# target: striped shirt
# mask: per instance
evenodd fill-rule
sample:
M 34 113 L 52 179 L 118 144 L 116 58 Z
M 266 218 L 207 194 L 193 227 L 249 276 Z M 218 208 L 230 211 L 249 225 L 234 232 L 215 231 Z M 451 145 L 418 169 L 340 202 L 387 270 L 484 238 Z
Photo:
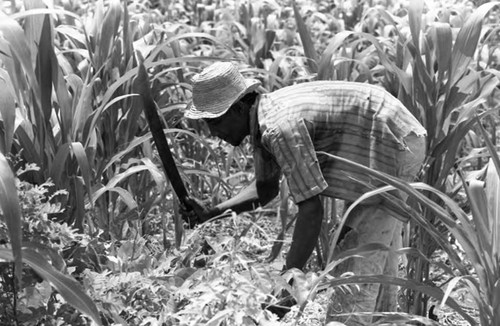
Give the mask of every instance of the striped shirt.
M 402 103 L 382 88 L 370 84 L 334 81 L 318 81 L 290 86 L 267 94 L 262 94 L 254 112 L 251 135 L 254 146 L 255 174 L 257 182 L 265 180 L 271 175 L 283 172 L 288 182 L 289 188 L 296 204 L 318 194 L 353 201 L 370 189 L 365 184 L 380 186 L 372 178 L 355 172 L 352 168 L 325 155 L 317 155 L 321 151 L 343 157 L 377 170 L 393 175 L 397 174 L 397 155 L 406 150 L 403 138 L 413 132 L 418 136 L 425 136 L 426 132 L 416 118 L 404 107 Z M 352 178 L 362 181 L 362 183 L 353 180 Z

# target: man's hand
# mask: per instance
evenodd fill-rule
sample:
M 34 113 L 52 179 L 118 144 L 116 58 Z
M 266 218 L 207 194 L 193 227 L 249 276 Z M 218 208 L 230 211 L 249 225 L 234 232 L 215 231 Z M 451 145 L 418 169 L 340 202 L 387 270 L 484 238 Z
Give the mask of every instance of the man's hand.
M 180 212 L 184 220 L 188 223 L 191 228 L 198 224 L 203 223 L 215 216 L 221 214 L 217 208 L 211 208 L 206 205 L 200 200 L 194 197 L 189 196 L 185 198 L 185 202 L 192 208 L 188 211 L 185 207 L 181 207 Z

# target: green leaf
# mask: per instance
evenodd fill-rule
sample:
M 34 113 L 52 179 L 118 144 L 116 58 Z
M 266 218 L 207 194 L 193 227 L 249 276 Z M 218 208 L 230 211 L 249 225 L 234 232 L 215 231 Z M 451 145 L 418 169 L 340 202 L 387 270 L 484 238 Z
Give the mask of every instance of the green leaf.
M 88 119 L 91 117 L 90 123 L 86 123 L 82 138 L 86 149 L 88 147 L 92 139 L 92 135 L 99 121 L 103 120 L 103 113 L 111 107 L 113 107 L 113 103 L 114 104 L 131 97 L 137 97 L 137 94 L 127 94 L 115 97 L 111 101 L 107 102 L 103 102 L 97 109 L 92 112 Z M 138 123 L 136 119 L 135 123 Z
M 92 176 L 88 158 L 86 153 L 81 143 L 77 142 L 73 142 L 70 146 L 72 151 L 76 158 L 80 169 L 80 172 L 84 180 L 85 184 L 88 194 L 89 198 L 92 196 L 91 185 Z
M 50 15 L 45 15 L 41 29 L 41 33 L 39 41 L 38 62 L 37 68 L 39 85 L 41 86 L 41 90 L 40 98 L 41 106 L 45 123 L 49 124 L 49 121 L 51 117 L 52 107 L 52 93 L 53 79 L 52 73 L 53 69 L 52 65 L 53 61 L 52 58 L 55 57 L 54 50 L 52 25 Z
M 0 152 L 0 208 L 2 212 L 8 229 L 12 251 L 13 258 L 15 265 L 15 275 L 18 281 L 21 282 L 22 264 L 22 254 L 21 250 L 22 238 L 21 214 L 15 178 L 7 160 L 4 155 Z
M 317 79 L 320 80 L 327 80 L 331 78 L 332 74 L 332 59 L 336 53 L 337 50 L 343 45 L 347 38 L 354 34 L 350 31 L 341 31 L 334 36 L 330 41 L 329 44 L 323 53 L 320 59 L 318 72 Z
M 65 143 L 60 145 L 54 157 L 52 165 L 49 171 L 49 175 L 52 179 L 57 186 L 60 183 L 62 174 L 65 170 L 66 162 L 70 152 L 70 143 Z
M 102 325 L 97 308 L 91 298 L 85 294 L 80 285 L 76 280 L 58 271 L 49 263 L 45 257 L 41 255 L 33 249 L 23 248 L 22 252 L 23 256 L 23 261 L 31 267 L 42 278 L 50 283 L 68 303 L 72 305 L 76 309 L 90 317 L 96 325 Z M 7 260 L 12 260 L 13 257 L 10 251 L 11 250 L 0 248 L 0 258 Z
M 149 171 L 155 174 L 155 171 L 152 171 L 150 166 L 141 165 L 137 165 L 129 168 L 123 172 L 115 175 L 106 185 L 106 186 L 97 190 L 93 192 L 92 197 L 92 202 L 94 202 L 103 194 L 113 188 L 117 186 L 117 184 L 127 179 L 131 175 L 144 171 Z
M 58 15 L 71 17 L 73 19 L 77 20 L 82 26 L 81 16 L 70 11 L 68 11 L 60 9 L 51 9 L 41 8 L 39 9 L 32 9 L 15 13 L 9 16 L 11 19 L 16 20 L 21 20 L 34 15 L 47 15 L 45 14 L 54 15 Z
M 444 81 L 446 75 L 449 71 L 451 62 L 452 46 L 453 39 L 452 32 L 451 28 L 449 24 L 441 23 L 434 23 L 431 28 L 432 37 L 434 38 L 434 44 L 436 53 L 436 57 L 438 68 L 438 79 L 436 85 L 439 87 Z
M 475 267 L 481 267 L 481 259 L 477 256 L 482 253 L 477 250 L 477 246 L 473 243 L 474 239 L 470 239 L 470 235 L 474 232 L 466 215 L 457 204 L 457 203 L 440 191 L 424 183 L 418 183 L 419 187 L 435 194 L 444 202 L 446 209 L 431 200 L 426 196 L 414 189 L 415 184 L 410 184 L 396 177 L 369 168 L 363 165 L 344 158 L 323 152 L 316 152 L 320 155 L 325 155 L 348 165 L 361 173 L 369 175 L 389 185 L 376 190 L 375 192 L 391 190 L 391 186 L 403 192 L 429 209 L 441 220 L 460 243 L 469 256 L 469 258 L 475 265 Z M 446 250 L 450 258 L 461 272 L 467 273 L 467 271 L 454 251 L 451 250 L 446 240 L 442 238 L 442 234 L 431 223 L 411 209 L 397 211 L 399 213 L 406 213 L 426 230 L 442 248 Z M 352 208 L 367 197 L 373 195 L 371 191 L 361 197 L 349 207 Z M 452 217 L 447 209 L 450 209 L 452 213 L 461 222 L 460 224 Z M 349 209 L 342 219 L 342 223 L 346 220 Z
M 16 130 L 16 134 L 18 141 L 19 139 L 20 144 L 23 149 L 23 155 L 26 160 L 34 163 L 39 166 L 43 166 L 43 162 L 40 155 L 38 148 L 33 141 L 34 137 L 32 133 L 31 126 L 28 121 L 23 121 Z
M 37 56 L 40 55 L 39 51 L 40 37 L 42 33 L 43 26 L 46 15 L 31 15 L 25 17 L 23 27 L 26 37 L 27 42 L 31 53 L 31 58 L 33 66 L 36 66 L 37 62 Z M 46 9 L 46 5 L 44 4 L 42 0 L 25 0 L 23 1 L 25 8 L 25 10 L 29 11 L 35 9 Z M 48 47 L 52 44 L 52 41 L 49 41 Z
M 57 96 L 59 107 L 58 113 L 59 122 L 61 129 L 60 133 L 61 137 L 61 142 L 67 142 L 71 141 L 72 116 L 73 108 L 72 104 L 72 100 L 70 96 L 70 89 L 69 84 L 66 83 L 66 78 L 69 78 L 69 76 L 64 76 L 63 73 L 62 68 L 54 64 L 52 68 L 56 69 L 56 73 L 53 79 L 54 83 L 54 89 Z
M 409 25 L 413 41 L 417 54 L 420 55 L 420 46 L 421 22 L 424 5 L 424 1 L 410 1 L 409 4 L 408 13 Z
M 300 11 L 297 6 L 295 0 L 293 0 L 292 3 L 295 18 L 297 26 L 304 50 L 305 55 L 309 60 L 309 65 L 312 72 L 315 73 L 317 72 L 316 54 L 316 50 L 309 31 L 301 16 Z
M 23 30 L 19 24 L 4 13 L 0 11 L 0 36 L 4 38 L 9 43 L 11 51 L 13 52 L 14 57 L 21 65 L 27 77 L 33 92 L 35 93 L 35 97 L 38 101 L 40 98 L 39 94 L 40 92 L 37 80 L 34 71 L 31 58 L 31 53 Z
M 335 287 L 348 284 L 363 284 L 370 283 L 389 284 L 411 289 L 425 294 L 436 299 L 441 300 L 444 298 L 444 294 L 442 290 L 436 287 L 427 285 L 413 280 L 394 277 L 383 275 L 357 275 L 348 277 L 336 278 L 326 283 L 331 287 Z M 448 298 L 445 303 L 453 309 L 472 325 L 477 325 L 477 323 L 473 317 L 465 312 L 459 304 L 453 298 Z
M 491 254 L 493 260 L 497 262 L 496 270 L 500 270 L 500 243 L 500 178 L 499 174 L 500 168 L 500 159 L 497 152 L 496 147 L 490 139 L 490 137 L 480 121 L 477 125 L 478 125 L 484 140 L 491 155 L 491 159 L 488 164 L 486 178 L 485 177 L 487 204 L 489 221 L 488 226 L 491 233 L 491 239 L 490 237 L 492 251 Z
M 458 33 L 453 47 L 452 56 L 451 70 L 447 86 L 447 97 L 449 97 L 452 88 L 465 73 L 468 69 L 473 56 L 477 49 L 478 42 L 481 34 L 483 20 L 488 13 L 493 7 L 498 6 L 498 2 L 490 2 L 482 5 L 474 10 Z
M 116 187 L 109 188 L 107 187 L 103 187 L 95 191 L 92 200 L 93 204 L 103 193 L 107 191 L 117 193 L 128 207 L 130 210 L 137 209 L 138 205 L 133 196 L 130 192 L 121 187 L 116 186 Z
M 3 126 L 5 135 L 4 144 L 1 145 L 5 154 L 9 153 L 12 145 L 15 128 L 16 109 L 15 100 L 15 96 L 12 84 L 10 78 L 4 69 L 0 69 L 0 117 L 3 121 Z
M 93 112 L 92 106 L 92 102 L 94 97 L 94 83 L 99 79 L 98 74 L 91 78 L 89 73 L 89 81 L 84 83 L 83 87 L 76 106 L 74 112 L 72 124 L 73 128 L 72 133 L 72 140 L 82 140 L 84 131 L 85 124 L 88 118 Z
M 97 35 L 96 42 L 96 54 L 98 55 L 95 59 L 96 68 L 99 69 L 103 65 L 107 58 L 114 42 L 114 38 L 116 37 L 118 32 L 118 28 L 120 24 L 121 16 L 121 5 L 119 0 L 113 0 L 109 2 L 109 7 L 103 19 L 102 25 L 99 26 L 99 31 Z

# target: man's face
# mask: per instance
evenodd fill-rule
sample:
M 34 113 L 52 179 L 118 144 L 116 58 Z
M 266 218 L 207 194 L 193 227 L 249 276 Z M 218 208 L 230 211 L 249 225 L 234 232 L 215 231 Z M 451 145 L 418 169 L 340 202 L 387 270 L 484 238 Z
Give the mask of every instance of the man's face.
M 219 117 L 212 119 L 205 119 L 212 135 L 217 137 L 225 141 L 234 146 L 239 146 L 243 140 L 249 133 L 248 113 L 247 115 L 241 110 L 236 109 L 238 108 L 231 107 L 225 114 Z

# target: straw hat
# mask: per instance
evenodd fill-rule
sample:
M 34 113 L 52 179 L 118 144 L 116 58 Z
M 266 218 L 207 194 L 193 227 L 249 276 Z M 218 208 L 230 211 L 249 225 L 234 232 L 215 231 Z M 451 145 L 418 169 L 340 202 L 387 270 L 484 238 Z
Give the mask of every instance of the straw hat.
M 233 63 L 227 62 L 217 62 L 206 68 L 200 73 L 193 77 L 192 101 L 188 106 L 184 116 L 191 119 L 216 118 L 223 115 L 230 107 L 244 96 L 257 88 L 261 84 L 258 80 L 244 78 Z

